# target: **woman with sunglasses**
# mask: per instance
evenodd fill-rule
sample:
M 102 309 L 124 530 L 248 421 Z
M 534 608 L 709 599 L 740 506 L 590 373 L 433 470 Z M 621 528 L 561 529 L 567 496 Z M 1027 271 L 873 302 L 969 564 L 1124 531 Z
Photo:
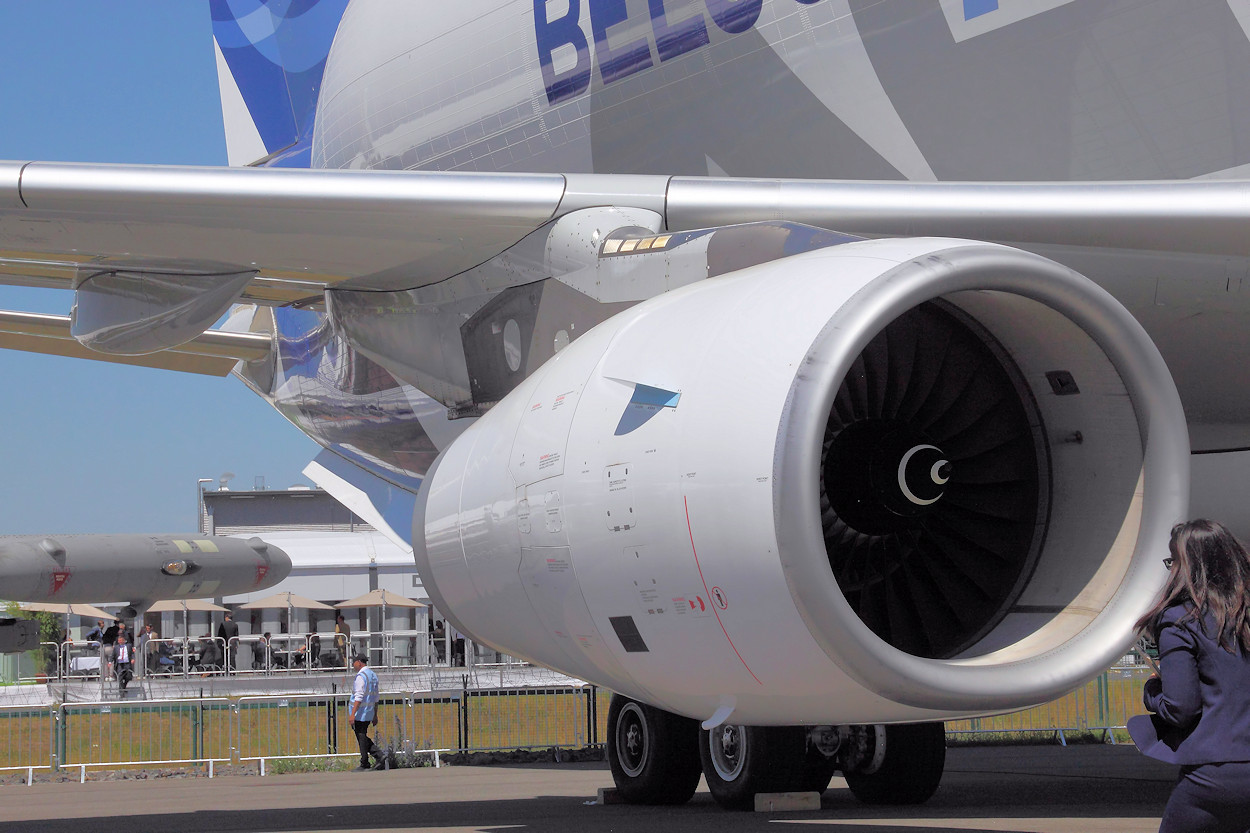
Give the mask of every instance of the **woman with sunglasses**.
M 1165 809 L 1160 832 L 1196 831 L 1246 831 L 1250 824 L 1250 553 L 1224 526 L 1211 520 L 1199 519 L 1174 526 L 1165 565 L 1170 571 L 1161 599 L 1136 625 L 1159 649 L 1160 673 L 1146 681 L 1143 699 L 1151 715 L 1131 718 L 1128 729 L 1139 749 L 1153 758 L 1181 765 L 1180 777 Z

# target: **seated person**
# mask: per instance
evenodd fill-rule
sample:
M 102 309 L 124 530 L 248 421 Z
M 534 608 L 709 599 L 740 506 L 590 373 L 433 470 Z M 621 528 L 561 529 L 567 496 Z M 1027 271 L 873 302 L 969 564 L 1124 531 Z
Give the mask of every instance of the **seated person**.
M 269 632 L 266 632 L 266 640 L 270 649 L 270 660 L 272 668 L 287 668 L 287 662 L 289 643 L 273 642 Z
M 201 669 L 221 668 L 223 658 L 220 649 L 215 641 L 207 634 L 206 634 L 199 639 L 200 654 L 198 664 Z
M 157 671 L 168 672 L 172 672 L 176 663 L 173 655 L 174 647 L 172 643 L 162 643 L 156 647 L 155 662 L 154 669 Z
M 253 645 L 253 667 L 259 669 L 265 669 L 269 667 L 268 650 L 271 637 L 271 632 L 265 632 L 260 640 Z

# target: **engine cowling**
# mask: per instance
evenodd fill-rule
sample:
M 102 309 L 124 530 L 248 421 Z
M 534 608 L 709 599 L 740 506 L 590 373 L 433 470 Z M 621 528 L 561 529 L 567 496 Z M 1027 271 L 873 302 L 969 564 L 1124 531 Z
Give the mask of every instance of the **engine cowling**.
M 961 240 L 902 239 L 857 242 L 779 260 L 667 293 L 622 313 L 571 343 L 444 451 L 423 484 L 414 527 L 418 567 L 433 598 L 461 630 L 488 644 L 682 714 L 746 724 L 861 723 L 934 719 L 1018 708 L 1056 697 L 1103 670 L 1133 641 L 1132 623 L 1149 605 L 1166 575 L 1157 558 L 1188 505 L 1188 436 L 1177 392 L 1160 354 L 1131 315 L 1095 284 L 1053 261 L 1007 247 Z

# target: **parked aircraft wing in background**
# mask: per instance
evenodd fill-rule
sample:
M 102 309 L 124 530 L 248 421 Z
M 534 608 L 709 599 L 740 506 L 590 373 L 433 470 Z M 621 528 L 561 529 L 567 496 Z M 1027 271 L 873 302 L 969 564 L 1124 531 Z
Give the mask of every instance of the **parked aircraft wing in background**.
M 7 599 L 23 602 L 132 602 L 228 595 L 273 587 L 290 574 L 291 560 L 285 552 L 256 538 L 246 539 L 195 534 L 148 535 L 132 534 L 87 534 L 73 535 L 0 537 L 0 579 Z

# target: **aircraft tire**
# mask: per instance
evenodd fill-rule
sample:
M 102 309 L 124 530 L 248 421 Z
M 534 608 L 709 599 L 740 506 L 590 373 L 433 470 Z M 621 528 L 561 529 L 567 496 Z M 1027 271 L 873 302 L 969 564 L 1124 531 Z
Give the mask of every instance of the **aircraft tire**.
M 702 762 L 704 777 L 715 800 L 725 809 L 752 809 L 756 793 L 789 791 L 801 788 L 804 779 L 806 734 L 802 727 L 756 727 L 727 724 L 710 730 L 700 730 L 699 754 Z
M 866 804 L 906 805 L 923 803 L 931 797 L 940 784 L 945 762 L 945 736 L 943 723 L 879 726 L 875 736 L 885 742 L 884 752 L 875 756 L 876 765 L 866 768 L 848 767 L 843 774 L 852 792 L 859 801 Z M 874 738 L 873 727 L 868 727 L 867 737 Z M 873 759 L 875 750 L 869 749 L 866 758 Z
M 676 805 L 686 803 L 696 790 L 701 772 L 697 748 L 699 727 L 696 721 L 658 709 L 615 693 L 608 711 L 608 735 L 607 752 L 611 770 L 618 793 L 627 803 L 653 805 Z

